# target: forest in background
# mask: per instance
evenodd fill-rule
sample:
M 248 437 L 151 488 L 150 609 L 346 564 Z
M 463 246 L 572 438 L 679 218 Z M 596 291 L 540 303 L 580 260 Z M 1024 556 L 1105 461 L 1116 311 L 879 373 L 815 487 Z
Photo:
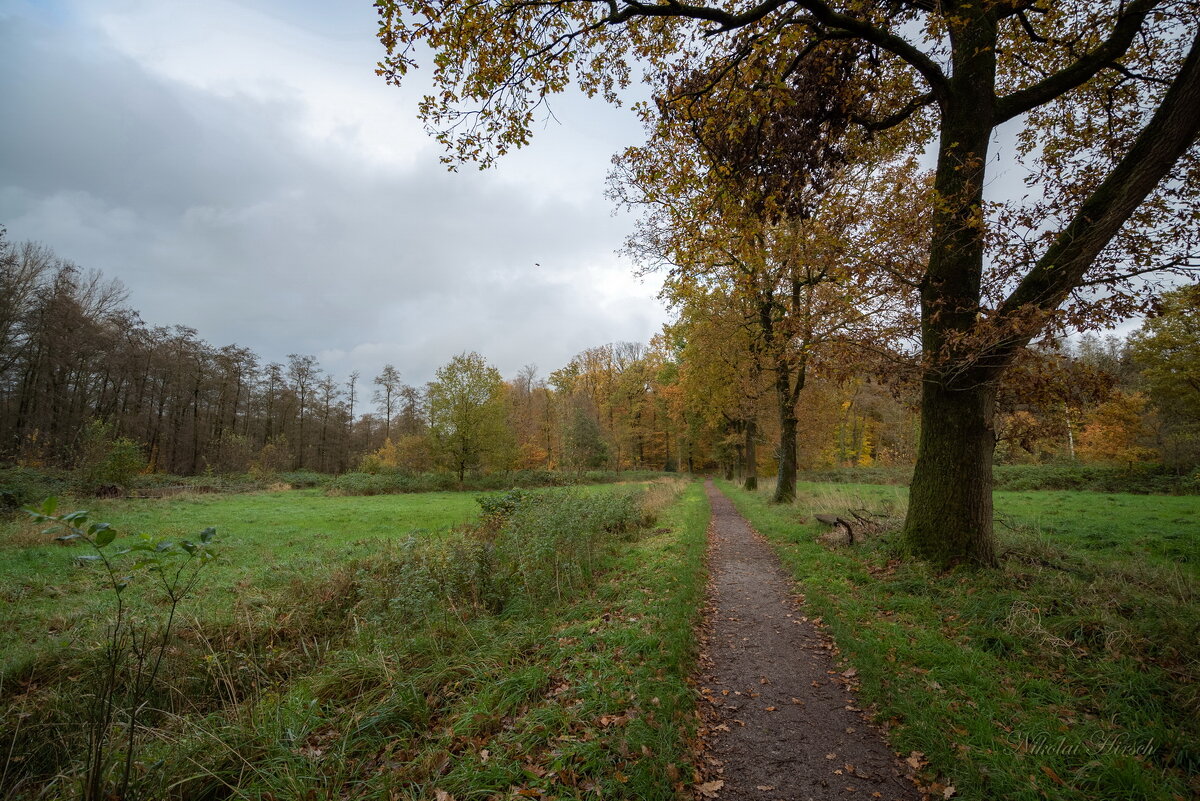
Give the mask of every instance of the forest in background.
M 334 377 L 310 355 L 291 354 L 286 363 L 266 362 L 246 346 L 213 346 L 188 326 L 148 326 L 131 306 L 120 283 L 61 259 L 46 245 L 5 241 L 0 244 L 0 459 L 10 467 L 83 470 L 97 490 L 139 473 L 222 475 L 306 470 L 324 473 L 369 472 L 478 474 L 520 470 L 723 470 L 729 475 L 770 475 L 778 466 L 780 421 L 769 371 L 744 368 L 755 354 L 731 335 L 715 341 L 711 329 L 722 321 L 717 294 L 665 295 L 680 314 L 648 344 L 623 342 L 591 347 L 544 377 L 531 365 L 507 379 L 475 352 L 455 356 L 424 386 L 409 385 L 398 367 L 385 364 L 375 376 Z M 1126 338 L 1089 336 L 1032 349 L 1004 382 L 998 401 L 998 464 L 1058 463 L 1153 464 L 1183 476 L 1200 466 L 1200 290 L 1190 284 L 1169 293 L 1141 328 Z M 918 436 L 917 391 L 896 365 L 832 340 L 812 360 L 807 381 L 795 395 L 796 455 L 799 469 L 912 465 Z

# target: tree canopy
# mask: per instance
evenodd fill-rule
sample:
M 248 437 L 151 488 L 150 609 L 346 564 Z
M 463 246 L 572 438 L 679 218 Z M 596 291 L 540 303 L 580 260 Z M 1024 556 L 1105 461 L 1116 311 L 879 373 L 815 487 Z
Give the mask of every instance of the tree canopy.
M 806 130 L 821 143 L 806 155 L 835 153 L 847 131 L 886 137 L 903 152 L 937 151 L 927 260 L 912 282 L 920 295 L 923 368 L 921 441 L 905 535 L 915 552 L 943 563 L 993 564 L 991 488 L 996 382 L 1024 347 L 1045 331 L 1105 324 L 1135 309 L 1155 286 L 1145 275 L 1196 270 L 1200 224 L 1200 4 L 1193 0 L 1072 0 L 1040 6 L 1029 0 L 847 0 L 759 0 L 715 5 L 635 0 L 496 0 L 486 3 L 379 0 L 380 39 L 388 51 L 378 70 L 388 81 L 399 82 L 422 53 L 432 53 L 437 94 L 425 99 L 420 113 L 448 149 L 447 160 L 490 162 L 510 149 L 528 143 L 539 108 L 573 83 L 616 102 L 639 69 L 660 101 L 639 107 L 648 122 L 665 107 L 704 96 L 747 111 L 747 125 L 771 133 L 755 110 L 764 103 L 778 115 L 794 111 L 791 130 Z M 992 142 L 1002 124 L 1018 139 L 1015 160 L 1028 171 L 1029 193 L 1023 198 L 991 199 L 984 192 L 993 169 Z M 806 96 L 796 75 L 825 79 L 838 102 L 821 104 Z M 783 160 L 767 167 L 785 178 L 797 168 Z

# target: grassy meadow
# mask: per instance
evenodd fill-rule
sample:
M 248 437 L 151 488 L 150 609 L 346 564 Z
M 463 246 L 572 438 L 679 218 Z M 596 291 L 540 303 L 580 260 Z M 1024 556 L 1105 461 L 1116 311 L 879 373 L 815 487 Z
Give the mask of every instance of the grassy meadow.
M 514 793 L 521 796 L 671 798 L 690 776 L 694 699 L 688 680 L 694 665 L 693 627 L 701 604 L 707 506 L 698 483 L 662 481 L 648 484 L 492 494 L 483 509 L 471 492 L 338 499 L 303 491 L 91 504 L 96 515 L 127 531 L 190 534 L 207 525 L 218 527 L 218 556 L 184 614 L 166 653 L 163 675 L 147 698 L 132 765 L 131 798 L 431 798 L 446 792 L 460 799 Z M 73 547 L 47 546 L 36 528 L 15 522 L 4 531 L 7 646 L 0 695 L 4 717 L 0 794 L 13 798 L 79 798 L 85 777 L 86 722 L 103 659 L 103 598 L 95 568 L 72 566 Z M 123 765 L 125 718 L 118 712 L 102 769 L 106 788 L 117 787 Z M 157 610 L 147 602 L 137 613 L 151 618 Z
M 192 536 L 208 526 L 217 528 L 216 550 L 221 556 L 206 569 L 202 593 L 185 611 L 205 619 L 228 619 L 237 606 L 263 604 L 296 579 L 324 575 L 346 561 L 365 558 L 388 544 L 407 537 L 438 538 L 455 526 L 476 520 L 480 509 L 473 493 L 445 492 L 365 497 L 328 497 L 318 489 L 277 492 L 182 495 L 167 499 L 62 501 L 63 508 L 86 508 L 96 520 L 111 522 L 118 531 L 117 547 L 133 535 L 144 532 L 175 538 Z M 97 571 L 82 571 L 73 559 L 87 548 L 56 543 L 43 526 L 22 515 L 0 525 L 0 640 L 0 665 L 35 657 L 44 647 L 93 634 L 110 600 Z
M 992 573 L 960 569 L 941 574 L 905 558 L 893 525 L 904 515 L 905 488 L 894 486 L 804 483 L 794 508 L 769 505 L 769 487 L 753 494 L 722 484 L 739 508 L 774 545 L 796 577 L 811 609 L 829 627 L 846 659 L 856 667 L 863 694 L 891 729 L 892 745 L 922 764 L 927 788 L 967 799 L 1180 799 L 1200 796 L 1200 498 L 1075 492 L 997 492 L 996 505 L 1003 568 Z M 851 548 L 811 518 L 817 512 L 842 513 L 852 509 L 869 510 L 892 529 Z

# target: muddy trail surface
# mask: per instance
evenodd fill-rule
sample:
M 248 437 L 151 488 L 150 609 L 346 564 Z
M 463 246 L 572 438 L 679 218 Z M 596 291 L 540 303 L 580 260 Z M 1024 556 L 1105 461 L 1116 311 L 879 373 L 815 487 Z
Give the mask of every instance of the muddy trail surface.
M 711 505 L 709 618 L 701 684 L 707 700 L 706 781 L 699 786 L 700 796 L 728 801 L 753 800 L 821 801 L 825 799 L 919 799 L 919 795 L 879 730 L 870 724 L 849 691 L 854 671 L 834 664 L 830 639 L 808 620 L 792 583 L 772 550 L 751 528 L 729 500 L 708 481 L 706 488 Z

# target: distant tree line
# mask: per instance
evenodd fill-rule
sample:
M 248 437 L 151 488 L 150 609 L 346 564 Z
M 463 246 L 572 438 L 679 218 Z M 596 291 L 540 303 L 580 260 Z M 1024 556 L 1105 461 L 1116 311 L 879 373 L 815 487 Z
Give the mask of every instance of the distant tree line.
M 291 354 L 285 363 L 266 362 L 246 346 L 213 346 L 186 326 L 148 326 L 130 305 L 123 285 L 56 256 L 50 248 L 33 242 L 14 243 L 0 235 L 0 461 L 35 467 L 75 467 L 99 439 L 136 442 L 147 470 L 179 474 L 296 470 L 339 472 L 356 469 L 466 470 L 526 468 L 665 467 L 674 465 L 665 407 L 655 399 L 654 380 L 665 355 L 630 343 L 590 349 L 545 382 L 531 365 L 507 382 L 476 353 L 457 356 L 424 388 L 406 384 L 392 364 L 367 382 L 356 372 L 341 382 L 322 369 L 314 355 Z
M 426 386 L 410 386 L 393 364 L 366 380 L 356 372 L 338 381 L 310 355 L 291 354 L 285 363 L 265 362 L 248 347 L 211 345 L 186 326 L 148 326 L 129 305 L 122 285 L 57 257 L 47 246 L 0 239 L 0 462 L 25 466 L 93 470 L 105 458 L 128 470 L 177 474 L 312 471 L 450 471 L 461 479 L 469 472 L 537 469 L 575 471 L 598 469 L 720 470 L 752 482 L 779 469 L 781 442 L 794 442 L 791 461 L 798 469 L 913 464 L 919 432 L 917 388 L 905 372 L 838 343 L 809 343 L 809 376 L 781 413 L 771 353 L 749 335 L 741 314 L 757 315 L 756 306 L 735 307 L 719 292 L 676 287 L 678 318 L 648 344 L 621 342 L 589 348 L 543 378 L 531 364 L 507 381 L 476 352 L 455 355 Z M 1200 466 L 1200 289 L 1193 284 L 1168 293 L 1144 326 L 1127 339 L 1096 338 L 1029 349 L 997 397 L 997 460 L 1011 464 L 1078 460 L 1122 464 L 1157 461 L 1183 472 Z M 794 434 L 781 438 L 781 425 L 794 426 Z

